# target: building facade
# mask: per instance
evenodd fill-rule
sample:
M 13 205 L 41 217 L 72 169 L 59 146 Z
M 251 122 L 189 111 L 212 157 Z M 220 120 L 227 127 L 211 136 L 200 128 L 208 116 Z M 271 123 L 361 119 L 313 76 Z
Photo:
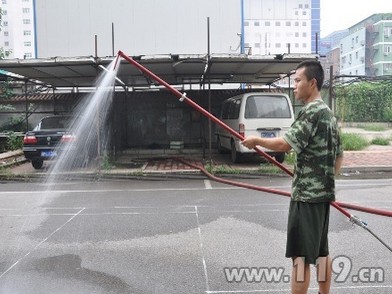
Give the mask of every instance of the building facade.
M 2 13 L 2 25 L 0 33 L 0 47 L 2 47 L 5 52 L 9 52 L 8 58 L 36 58 L 35 26 L 34 9 L 34 0 L 1 0 L 0 5 Z
M 66 0 L 35 0 L 36 19 L 37 49 L 37 57 L 44 58 L 59 56 L 65 57 L 86 56 L 114 56 L 120 50 L 129 55 L 180 54 L 206 54 L 208 50 L 208 38 L 207 21 L 209 17 L 210 29 L 210 45 L 211 53 L 229 53 L 231 48 L 235 48 L 239 43 L 238 35 L 241 31 L 240 0 L 167 0 L 163 1 L 141 0 L 126 1 L 122 0 Z
M 245 52 L 262 55 L 292 53 L 316 53 L 319 47 L 320 23 L 320 0 L 244 0 L 244 46 Z
M 349 28 L 349 34 L 340 41 L 340 75 L 348 75 L 383 76 L 392 74 L 392 13 L 385 13 L 381 14 L 375 14 L 369 17 Z

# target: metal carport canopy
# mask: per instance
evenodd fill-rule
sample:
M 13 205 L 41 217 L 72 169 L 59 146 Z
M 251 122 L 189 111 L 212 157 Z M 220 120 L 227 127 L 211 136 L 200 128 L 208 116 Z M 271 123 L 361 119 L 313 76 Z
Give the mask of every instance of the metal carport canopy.
M 214 84 L 237 83 L 246 83 L 262 85 L 269 85 L 277 81 L 284 75 L 290 74 L 301 61 L 310 59 L 317 60 L 319 55 L 311 54 L 254 55 L 238 54 L 211 54 L 210 56 L 201 54 L 163 54 L 159 55 L 144 55 L 131 57 L 172 85 L 200 84 L 208 81 Z M 88 57 L 59 57 L 43 59 L 8 59 L 0 60 L 0 69 L 23 77 L 20 78 L 41 83 L 55 88 L 70 87 L 93 87 L 99 74 L 103 67 L 107 67 L 117 57 Z M 149 87 L 155 84 L 125 60 L 121 59 L 121 63 L 119 67 L 117 77 L 128 87 Z

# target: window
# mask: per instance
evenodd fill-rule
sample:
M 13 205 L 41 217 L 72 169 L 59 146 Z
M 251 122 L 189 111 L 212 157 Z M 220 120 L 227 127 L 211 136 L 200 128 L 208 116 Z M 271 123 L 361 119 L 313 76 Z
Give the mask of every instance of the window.
M 286 26 L 291 26 L 291 22 L 290 21 L 286 21 Z
M 276 21 L 275 24 L 275 26 L 280 26 L 280 21 Z
M 295 48 L 299 48 L 299 43 L 295 43 Z
M 8 26 L 8 21 L 3 21 L 3 25 L 4 27 Z
M 24 58 L 32 58 L 32 53 L 25 53 L 24 56 Z
M 305 4 L 305 8 L 308 9 L 309 8 L 309 4 Z
M 238 119 L 240 110 L 241 102 L 240 98 L 235 100 L 231 102 L 233 103 L 230 103 L 228 117 L 228 119 Z
M 384 27 L 384 37 L 388 37 L 387 38 L 391 36 L 392 34 L 392 27 Z
M 249 96 L 246 101 L 245 108 L 245 115 L 244 113 L 245 118 L 291 118 L 290 109 L 288 103 L 285 97 L 273 96 L 269 96 L 255 95 L 253 96 Z
M 276 43 L 275 46 L 275 48 L 281 48 L 281 43 Z
M 359 55 L 358 50 L 355 54 L 357 61 L 359 57 Z
M 296 9 L 295 14 L 296 15 L 300 14 L 299 13 Z
M 303 32 L 302 35 L 302 37 L 307 37 L 307 33 L 305 32 Z
M 307 11 L 303 11 L 302 14 L 303 15 L 307 15 Z
M 2 0 L 2 4 L 7 4 L 7 0 Z
M 304 20 L 304 22 L 302 22 L 302 26 L 307 26 L 307 24 Z
M 303 5 L 301 4 L 299 4 L 299 8 L 303 8 Z
M 31 23 L 30 19 L 23 19 L 23 24 L 30 24 Z
M 302 46 L 302 48 L 307 48 L 307 43 L 303 43 Z
M 359 41 L 359 37 L 357 36 L 356 36 L 356 43 L 357 45 Z
M 5 41 L 4 44 L 5 47 L 9 47 L 9 42 L 7 41 Z
M 7 36 L 5 37 L 9 36 L 9 32 L 8 31 L 4 31 L 4 36 Z
M 270 21 L 266 21 L 265 24 L 265 26 L 270 26 Z
M 31 47 L 31 42 L 24 42 L 24 46 L 27 47 Z
M 260 26 L 260 22 L 259 21 L 255 21 L 254 24 L 254 26 Z
M 2 10 L 2 15 L 7 15 L 7 10 Z
M 299 26 L 299 22 L 295 22 L 295 26 Z
M 299 37 L 299 33 L 297 31 L 295 34 L 295 37 Z
M 249 26 L 249 22 L 248 21 L 244 21 L 244 26 Z
M 255 48 L 260 48 L 260 43 L 256 43 L 254 44 Z
M 31 35 L 31 31 L 30 30 L 26 30 L 24 31 L 23 32 L 24 36 L 30 36 Z
M 30 13 L 30 8 L 23 8 L 22 11 L 24 13 Z

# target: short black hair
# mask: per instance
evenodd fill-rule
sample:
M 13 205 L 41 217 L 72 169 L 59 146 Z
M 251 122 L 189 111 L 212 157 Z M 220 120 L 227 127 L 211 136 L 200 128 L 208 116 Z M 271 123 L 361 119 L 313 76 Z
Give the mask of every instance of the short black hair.
M 324 82 L 324 71 L 322 66 L 320 62 L 316 60 L 306 60 L 302 62 L 296 67 L 296 71 L 297 70 L 301 68 L 305 68 L 304 73 L 308 80 L 315 78 L 317 82 L 317 87 L 319 91 L 320 91 Z

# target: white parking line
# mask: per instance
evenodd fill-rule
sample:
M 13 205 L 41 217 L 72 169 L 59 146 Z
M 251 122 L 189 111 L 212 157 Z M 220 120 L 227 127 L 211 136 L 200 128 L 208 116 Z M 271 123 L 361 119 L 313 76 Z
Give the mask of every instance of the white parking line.
M 210 288 L 209 285 L 209 281 L 208 276 L 206 263 L 204 255 L 203 243 L 202 239 L 200 223 L 198 211 L 198 207 L 196 205 L 195 207 L 195 211 L 197 223 L 198 233 L 200 245 L 200 248 L 202 259 L 204 273 L 206 286 L 206 292 L 208 292 Z
M 212 186 L 210 180 L 206 179 L 208 180 L 204 180 L 205 189 L 212 189 Z
M 206 291 L 204 292 L 208 294 L 229 293 L 274 293 L 291 292 L 291 289 L 285 288 L 281 289 L 265 289 L 243 290 L 224 290 L 210 291 Z M 331 287 L 331 290 L 337 290 L 335 291 L 354 289 L 354 290 L 361 289 L 373 289 L 372 293 L 377 289 L 392 289 L 392 285 L 375 285 L 373 286 L 347 286 L 335 287 Z M 309 288 L 309 290 L 318 290 L 318 288 Z M 345 292 L 341 291 L 343 292 L 341 293 L 347 293 Z

